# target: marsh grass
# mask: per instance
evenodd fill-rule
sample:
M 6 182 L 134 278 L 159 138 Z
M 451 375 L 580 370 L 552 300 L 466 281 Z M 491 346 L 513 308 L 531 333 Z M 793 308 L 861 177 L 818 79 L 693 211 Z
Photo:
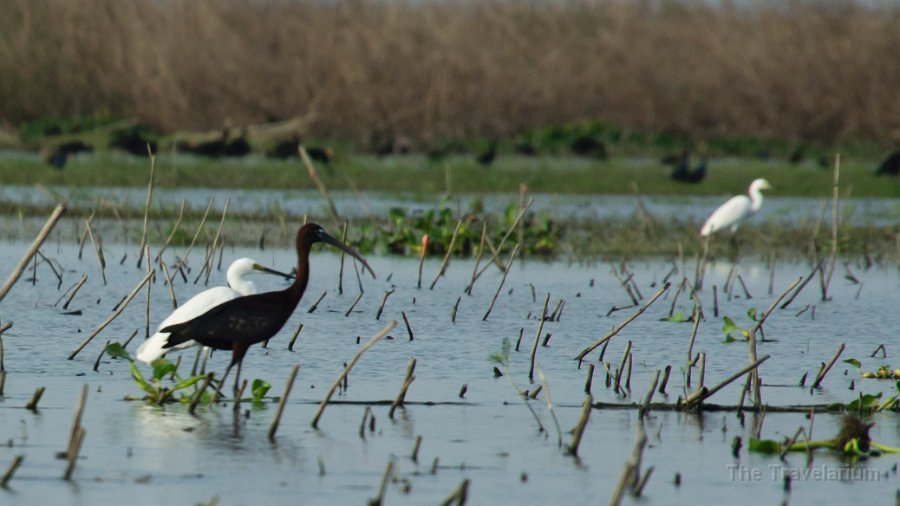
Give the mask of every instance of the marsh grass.
M 513 155 L 501 156 L 489 167 L 480 166 L 471 157 L 459 156 L 436 162 L 419 155 L 381 157 L 345 154 L 317 172 L 329 191 L 347 190 L 395 192 L 422 195 L 425 200 L 449 193 L 512 192 L 524 182 L 532 193 L 589 194 L 631 194 L 631 181 L 637 183 L 640 193 L 647 195 L 720 195 L 724 197 L 745 192 L 750 181 L 763 176 L 776 187 L 770 194 L 782 196 L 830 196 L 832 174 L 812 161 L 801 165 L 747 158 L 720 158 L 709 160 L 709 174 L 701 184 L 683 184 L 672 181 L 669 176 L 670 168 L 649 157 L 619 157 L 598 161 L 568 156 L 527 157 Z M 156 188 L 183 187 L 314 190 L 315 186 L 299 162 L 266 160 L 260 157 L 220 160 L 162 153 L 157 160 Z M 81 186 L 145 186 L 147 182 L 147 159 L 99 152 L 92 156 L 76 156 L 59 172 L 33 157 L 0 157 L 0 178 L 6 185 Z M 841 173 L 842 197 L 895 197 L 900 194 L 900 179 L 873 175 L 877 162 L 865 158 L 843 157 Z
M 305 134 L 346 139 L 362 146 L 403 135 L 419 146 L 446 139 L 508 136 L 549 125 L 600 118 L 626 130 L 702 139 L 727 136 L 831 144 L 852 139 L 896 139 L 900 125 L 900 66 L 893 64 L 900 37 L 900 9 L 893 3 L 764 0 L 734 3 L 658 0 L 648 2 L 487 0 L 318 2 L 312 1 L 236 1 L 3 0 L 0 4 L 0 119 L 15 124 L 47 118 L 87 118 L 81 128 L 112 118 L 137 117 L 160 131 L 220 129 L 300 116 L 312 118 Z

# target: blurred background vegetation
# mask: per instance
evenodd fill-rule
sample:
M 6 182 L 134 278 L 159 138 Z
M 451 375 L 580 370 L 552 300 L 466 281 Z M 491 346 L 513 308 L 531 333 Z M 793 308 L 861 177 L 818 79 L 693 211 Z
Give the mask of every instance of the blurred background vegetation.
M 185 130 L 208 131 L 293 120 L 292 133 L 305 137 L 338 139 L 359 150 L 375 150 L 398 142 L 425 153 L 456 139 L 531 139 L 546 127 L 586 122 L 615 137 L 716 143 L 724 149 L 771 142 L 789 152 L 801 145 L 869 144 L 888 150 L 900 137 L 900 7 L 896 3 L 798 0 L 716 1 L 685 0 L 607 1 L 569 0 L 322 1 L 280 0 L 0 0 L 0 122 L 23 138 L 77 131 L 131 117 L 159 136 Z

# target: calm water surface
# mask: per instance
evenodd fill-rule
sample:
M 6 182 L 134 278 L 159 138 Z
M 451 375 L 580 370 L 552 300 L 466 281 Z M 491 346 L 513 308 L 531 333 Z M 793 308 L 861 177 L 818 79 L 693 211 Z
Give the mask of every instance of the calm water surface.
M 337 292 L 339 258 L 330 251 L 314 254 L 312 279 L 297 311 L 266 349 L 254 345 L 244 361 L 244 377 L 270 380 L 273 395 L 280 395 L 292 365 L 301 366 L 274 445 L 265 437 L 276 405 L 245 406 L 237 417 L 227 404 L 202 408 L 192 417 L 183 406 L 152 407 L 122 399 L 138 393 L 124 361 L 102 359 L 97 373 L 91 369 L 106 340 L 123 341 L 136 329 L 140 340 L 145 332 L 146 289 L 72 361 L 65 359 L 144 275 L 134 264 L 134 246 L 106 245 L 108 259 L 129 255 L 123 265 L 110 261 L 104 286 L 94 256 L 77 259 L 77 247 L 50 241 L 41 251 L 62 266 L 62 286 L 46 263 L 38 263 L 36 283 L 28 272 L 0 304 L 0 319 L 15 323 L 3 336 L 7 381 L 0 411 L 0 468 L 20 453 L 26 458 L 4 495 L 21 504 L 192 504 L 218 496 L 221 504 L 360 504 L 376 495 L 386 464 L 394 458 L 397 472 L 385 495 L 388 504 L 435 504 L 443 500 L 463 479 L 470 479 L 470 504 L 592 504 L 607 502 L 632 446 L 638 417 L 635 410 L 593 409 L 577 460 L 562 453 L 545 403 L 548 389 L 567 443 L 583 402 L 586 365 L 579 369 L 573 357 L 635 310 L 608 311 L 631 303 L 608 264 L 515 263 L 487 321 L 482 319 L 502 276 L 492 268 L 476 283 L 472 297 L 462 294 L 474 268 L 472 260 L 453 260 L 434 290 L 416 289 L 416 260 L 370 257 L 379 279 L 363 278 L 364 296 L 350 316 L 343 316 L 360 292 L 352 268 L 345 272 L 343 295 Z M 745 451 L 753 420 L 749 414 L 744 427 L 733 412 L 692 414 L 652 411 L 643 422 L 649 438 L 643 464 L 655 468 L 639 502 L 651 504 L 699 504 L 711 497 L 728 497 L 737 504 L 803 503 L 846 504 L 863 497 L 882 503 L 892 500 L 900 482 L 894 469 L 900 457 L 886 456 L 855 463 L 856 479 L 793 479 L 790 492 L 783 490 L 782 467 L 798 471 L 806 466 L 804 455 L 791 455 L 785 461 Z M 787 309 L 776 312 L 764 326 L 767 338 L 758 351 L 773 357 L 761 367 L 764 401 L 774 405 L 849 402 L 862 392 L 892 391 L 891 383 L 860 379 L 856 369 L 839 361 L 816 392 L 797 386 L 804 372 L 812 376 L 843 342 L 848 346 L 841 358 L 858 358 L 869 371 L 884 363 L 897 368 L 895 331 L 900 327 L 900 276 L 896 267 L 866 269 L 849 265 L 861 285 L 844 278 L 848 267 L 838 266 L 832 284 L 833 301 L 823 302 L 815 279 Z M 751 326 L 746 309 L 764 310 L 785 286 L 811 269 L 804 263 L 776 264 L 772 294 L 768 293 L 770 270 L 764 265 L 745 260 L 736 267 L 752 298 L 736 285 L 730 298 L 723 288 L 731 264 L 712 265 L 700 296 L 706 317 L 701 323 L 693 351 L 707 353 L 706 384 L 716 384 L 748 362 L 745 342 L 723 343 L 722 316 L 729 315 L 741 326 Z M 628 340 L 634 356 L 630 395 L 623 397 L 604 387 L 604 369 L 598 364 L 592 388 L 596 402 L 640 402 L 655 371 L 672 365 L 668 394 L 655 399 L 672 403 L 684 390 L 683 371 L 691 324 L 660 321 L 672 309 L 689 313 L 692 306 L 683 293 L 673 305 L 674 289 L 612 340 L 604 358 L 616 368 Z M 521 349 L 511 354 L 511 379 L 523 389 L 536 388 L 528 379 L 529 356 L 543 299 L 549 292 L 551 310 L 560 298 L 565 301 L 560 321 L 545 323 L 549 346 L 538 346 L 537 363 L 548 384 L 533 405 L 549 433 L 539 433 L 535 422 L 505 377 L 495 379 L 488 356 L 523 333 Z M 325 412 L 317 431 L 309 426 L 319 401 L 358 346 L 392 319 L 400 323 L 390 336 L 370 349 L 351 372 L 348 387 Z M 82 424 L 88 432 L 72 482 L 60 480 L 66 464 L 54 455 L 65 448 L 77 398 L 83 383 L 91 388 Z M 630 262 L 629 266 L 646 301 L 673 266 L 668 261 Z M 803 414 L 770 414 L 762 421 L 762 437 L 781 439 L 810 423 Z M 296 261 L 290 250 L 227 249 L 223 264 L 244 255 L 287 271 Z M 900 447 L 900 420 L 892 413 L 873 416 L 873 440 Z M 405 407 L 390 421 L 386 402 L 395 398 L 409 357 L 419 361 Z M 161 275 L 148 294 L 152 329 L 173 307 Z M 193 252 L 188 284 L 178 279 L 174 287 L 179 303 L 205 287 L 194 284 L 203 252 Z M 813 438 L 831 438 L 841 421 L 837 415 L 816 414 Z M 83 314 L 66 315 L 56 303 L 84 272 L 89 278 L 69 307 Z M 27 248 L 20 243 L 0 243 L 0 257 L 8 272 Z M 815 458 L 812 468 L 833 471 L 848 465 L 824 452 Z M 741 387 L 733 383 L 709 402 L 736 405 Z M 376 416 L 375 430 L 361 438 L 358 430 L 367 404 Z M 36 414 L 22 408 L 37 386 L 47 387 Z M 423 285 L 429 286 L 438 269 L 438 260 L 425 263 Z M 230 357 L 216 352 L 207 367 L 222 372 Z M 267 276 L 258 280 L 265 289 L 281 289 L 285 282 Z M 742 436 L 746 446 L 737 459 L 731 455 L 733 437 Z M 305 325 L 291 353 L 286 345 L 297 323 Z M 385 291 L 393 289 L 380 321 L 374 317 Z M 409 458 L 416 435 L 423 438 L 417 462 Z M 407 314 L 416 339 L 410 341 L 399 312 Z M 869 358 L 873 350 L 885 342 L 888 358 Z M 209 285 L 224 283 L 224 271 L 213 271 Z M 719 317 L 714 316 L 712 286 L 718 286 Z M 327 294 L 314 313 L 306 312 L 322 292 Z M 456 322 L 451 321 L 452 307 L 460 297 Z M 187 350 L 182 360 L 189 365 L 196 352 Z M 586 358 L 597 365 L 599 349 Z

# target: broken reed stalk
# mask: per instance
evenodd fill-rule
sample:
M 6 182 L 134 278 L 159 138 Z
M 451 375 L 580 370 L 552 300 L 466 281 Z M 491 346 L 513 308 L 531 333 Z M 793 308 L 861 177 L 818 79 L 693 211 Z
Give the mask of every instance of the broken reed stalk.
M 111 344 L 111 340 L 107 340 L 106 343 L 101 350 L 101 351 L 97 357 L 93 366 L 93 371 L 98 372 L 99 367 L 100 363 L 101 360 L 106 351 L 107 347 Z
M 320 404 L 311 422 L 311 426 L 316 429 L 318 428 L 318 423 L 328 403 L 334 392 L 344 379 L 352 368 L 362 355 L 367 350 L 382 338 L 396 326 L 396 321 L 391 321 L 380 331 L 375 335 L 359 349 L 329 389 Z
M 491 313 L 497 299 L 504 284 L 509 271 L 509 269 L 519 249 L 519 244 L 516 244 L 506 264 L 501 280 L 489 306 L 485 314 L 482 319 L 482 321 L 486 321 Z
M 411 460 L 416 463 L 418 463 L 418 455 L 422 440 L 422 436 L 418 434 L 415 438 L 413 448 L 411 454 Z
M 5 322 L 0 329 L 0 372 L 5 372 L 4 355 L 4 349 L 2 335 L 4 332 L 13 326 L 13 322 Z
M 295 364 L 292 368 L 285 386 L 284 392 L 279 400 L 279 402 L 276 413 L 268 432 L 268 439 L 273 442 L 274 442 L 275 435 L 285 406 L 297 374 L 299 367 L 300 366 Z
M 527 192 L 527 186 L 524 182 L 520 182 L 519 187 L 519 210 L 524 209 L 525 205 L 525 199 Z M 517 240 L 518 244 L 524 244 L 524 221 L 520 220 L 517 229 Z M 524 252 L 522 257 L 524 259 Z
M 414 335 L 408 320 L 408 318 L 405 312 L 401 310 L 401 315 L 408 333 L 409 337 L 409 341 L 413 341 L 414 339 Z
M 88 235 L 88 229 L 87 225 L 84 229 L 80 238 L 79 245 L 78 260 L 81 260 L 83 256 L 83 251 Z M 91 214 L 88 218 L 86 223 L 91 224 L 95 216 L 96 210 L 92 210 Z
M 105 261 L 102 248 L 102 242 L 99 237 L 95 241 L 94 237 L 90 223 L 87 223 L 88 234 L 95 252 L 101 272 L 101 276 L 104 286 L 108 283 L 105 275 Z
M 390 289 L 392 290 L 385 291 L 382 298 L 381 303 L 376 313 L 375 319 L 379 321 L 383 311 L 384 307 L 389 296 L 394 293 L 395 289 Z
M 392 403 L 389 410 L 389 418 L 393 420 L 394 418 L 394 413 L 397 407 L 403 405 L 404 400 L 408 389 L 411 384 L 415 379 L 414 371 L 416 364 L 416 358 L 411 357 L 408 363 L 405 374 L 404 379 L 398 394 L 394 401 Z
M 44 393 L 45 387 L 38 387 L 33 394 L 32 398 L 30 400 L 26 405 L 26 409 L 33 411 L 36 411 L 38 403 Z
M 614 382 L 614 390 L 617 394 L 621 389 L 620 385 L 623 372 L 624 374 L 625 365 L 630 354 L 630 351 L 633 343 L 629 340 L 627 343 L 622 355 L 622 357 L 619 366 L 616 371 Z
M 424 262 L 425 257 L 427 253 L 427 247 L 429 236 L 426 234 L 421 237 L 421 247 L 419 255 L 418 269 L 417 278 L 417 289 L 421 289 L 421 285 Z
M 439 506 L 449 506 L 455 502 L 458 506 L 464 506 L 467 501 L 469 483 L 469 479 L 467 478 L 462 480 L 462 481 L 457 487 Z M 437 461 L 436 459 L 432 469 L 432 474 L 435 474 Z
M 151 292 L 152 285 L 148 283 L 146 287 L 147 289 L 146 293 L 145 306 L 145 338 L 150 338 L 150 314 Z M 147 272 L 150 273 L 152 272 L 151 263 L 149 259 L 150 255 L 150 248 L 148 245 L 146 248 L 147 268 Z
M 75 467 L 80 450 L 87 432 L 84 428 L 80 428 L 75 439 L 71 445 L 67 457 L 67 464 L 63 479 L 68 481 L 70 480 Z
M 84 285 L 88 278 L 86 274 L 82 274 L 81 278 L 72 289 L 69 294 L 68 297 L 62 307 L 65 311 L 68 307 L 80 288 Z
M 156 270 L 150 270 L 126 297 L 124 301 L 117 306 L 114 312 L 86 337 L 84 341 L 76 347 L 68 357 L 69 360 L 73 360 L 82 349 L 98 334 L 117 317 L 118 317 L 125 308 L 141 289 L 152 277 Z
M 206 271 L 205 284 L 208 284 L 208 279 L 211 272 L 216 249 L 219 241 L 226 217 L 228 208 L 230 204 L 230 198 L 227 198 L 223 207 L 221 218 L 212 242 L 211 253 L 208 262 Z
M 542 307 L 538 325 L 535 336 L 530 356 L 529 380 L 533 382 L 536 355 L 540 337 L 544 324 L 550 295 L 549 291 L 545 297 Z
M 662 394 L 666 395 L 666 388 L 669 377 L 672 369 L 671 365 L 666 365 L 663 371 L 663 375 L 661 384 L 659 386 L 658 392 Z
M 458 307 L 461 301 L 461 297 L 460 295 L 455 303 L 452 308 L 451 313 L 451 323 L 455 323 L 456 316 L 458 311 Z
M 213 204 L 215 200 L 210 199 L 195 233 L 184 254 L 184 256 L 179 259 L 174 267 L 175 270 L 180 271 L 186 263 L 189 256 L 192 251 L 198 237 L 203 229 Z M 181 276 L 184 276 L 183 271 Z
M 700 371 L 698 384 L 698 388 L 703 388 L 705 383 L 706 354 L 705 352 L 701 352 L 698 354 L 699 358 L 699 364 Z
M 577 423 L 575 427 L 572 431 L 572 439 L 570 444 L 565 448 L 565 454 L 577 457 L 579 447 L 584 431 L 589 420 L 593 402 L 593 397 L 589 394 L 587 394 L 582 406 L 582 409 Z
M 154 176 L 156 160 L 156 156 L 152 153 L 149 153 L 150 165 L 147 192 L 143 220 L 142 234 L 140 239 L 138 257 L 136 264 L 137 268 L 141 268 L 142 262 L 144 258 L 145 252 L 149 214 L 152 199 L 154 184 Z M 149 265 L 149 254 L 147 258 Z
M 194 414 L 197 406 L 204 392 L 208 388 L 212 381 L 215 373 L 211 372 L 207 373 L 200 387 L 194 395 L 191 400 L 189 407 L 189 412 L 192 416 Z
M 587 378 L 586 378 L 584 390 L 586 395 L 591 395 L 593 377 L 595 368 L 594 364 L 589 364 L 587 374 Z
M 651 386 L 646 396 L 643 404 L 639 410 L 638 413 L 639 418 L 642 418 L 646 412 L 649 408 L 653 397 L 658 385 L 661 374 L 661 370 L 657 370 L 654 378 L 652 382 L 651 381 Z
M 48 220 L 39 232 L 28 249 L 25 254 L 13 270 L 9 277 L 0 289 L 0 301 L 2 301 L 11 288 L 18 280 L 27 267 L 31 259 L 36 253 L 57 222 L 66 210 L 65 205 L 59 203 L 55 208 Z
M 339 274 L 338 285 L 338 291 L 339 295 L 343 294 L 343 277 L 345 261 L 345 252 L 341 249 L 340 258 Z M 348 221 L 344 219 L 342 230 L 341 240 L 345 244 L 347 243 Z
M 626 461 L 622 472 L 617 483 L 610 501 L 610 506 L 618 506 L 621 502 L 626 489 L 635 492 L 640 481 L 640 469 L 643 451 L 646 444 L 647 440 L 642 421 L 638 421 L 636 432 L 635 443 L 631 454 Z
M 395 463 L 392 456 L 386 467 L 379 489 L 378 495 L 374 498 L 368 501 L 368 506 L 382 506 L 384 503 L 384 498 L 388 484 L 391 480 L 394 473 Z
M 319 296 L 312 306 L 308 309 L 307 313 L 313 313 L 317 308 L 320 302 L 324 299 L 327 294 L 327 290 Z
M 358 296 L 352 304 L 344 314 L 345 317 L 349 317 L 353 310 L 359 302 L 363 296 L 363 295 L 362 291 Z
M 494 263 L 501 264 L 498 257 L 500 251 L 508 238 L 518 225 L 519 221 L 523 218 L 527 211 L 533 203 L 534 199 L 530 198 L 523 209 L 522 208 L 514 221 L 502 238 L 500 242 L 496 248 L 491 248 L 495 250 L 492 254 L 491 263 L 488 263 L 481 268 L 470 284 L 472 284 Z M 492 244 L 489 237 L 485 236 L 487 244 L 492 246 Z M 503 269 L 505 273 L 509 268 L 508 267 Z M 517 243 L 516 249 L 521 245 Z
M 78 435 L 81 429 L 81 423 L 83 411 L 88 393 L 88 384 L 83 384 L 81 394 L 77 403 L 69 440 L 67 452 L 67 455 L 72 453 L 77 440 Z
M 664 293 L 671 287 L 671 282 L 666 282 L 663 287 L 659 290 L 639 309 L 625 320 L 614 328 L 605 336 L 581 351 L 575 358 L 575 360 L 582 361 L 586 355 L 609 340 L 619 332 L 627 325 L 642 314 L 648 308 Z
M 155 261 L 160 261 L 163 253 L 170 245 L 179 228 L 181 222 L 183 218 L 184 212 L 186 205 L 186 200 L 182 198 L 180 209 L 172 230 L 162 246 L 158 251 L 156 256 Z
M 827 272 L 822 283 L 822 300 L 825 301 L 829 300 L 828 295 L 828 290 L 835 267 L 838 243 L 839 209 L 839 187 L 840 165 L 841 155 L 837 152 L 834 159 L 832 197 L 831 250 L 829 254 L 828 267 Z
M 17 468 L 20 466 L 24 459 L 24 455 L 16 455 L 0 479 L 0 487 L 7 488 L 9 482 L 12 478 Z
M 691 365 L 693 361 L 693 352 L 692 352 L 700 321 L 699 309 L 695 308 L 693 314 L 693 324 L 688 347 L 687 352 L 686 369 L 687 367 L 686 378 L 686 386 L 691 388 L 692 367 Z
M 445 273 L 449 260 L 454 248 L 457 237 L 463 221 L 459 218 L 446 251 L 444 258 L 443 258 L 437 273 L 429 288 L 431 290 L 433 290 L 439 280 Z
M 361 439 L 365 439 L 365 429 L 366 423 L 371 412 L 371 406 L 366 406 L 364 411 L 364 415 L 360 424 L 359 431 L 359 436 Z
M 297 146 L 299 154 L 307 170 L 308 175 L 324 198 L 328 205 L 329 211 L 333 219 L 336 223 L 341 221 L 338 211 L 333 201 L 329 195 L 325 186 L 318 176 L 314 166 L 309 157 L 304 146 L 301 144 Z
M 168 288 L 173 309 L 176 309 L 178 306 L 176 297 L 174 291 L 172 280 L 165 262 L 161 261 L 158 262 L 164 274 L 166 284 Z
M 303 327 L 303 323 L 299 323 L 296 328 L 290 340 L 288 345 L 288 349 L 289 351 L 293 351 L 293 347 L 295 342 L 299 335 Z
M 821 382 L 837 360 L 844 350 L 846 346 L 845 343 L 841 343 L 837 350 L 831 358 L 828 363 L 822 366 L 819 371 L 814 382 L 811 387 L 811 390 L 815 389 L 819 387 Z
M 757 347 L 756 334 L 761 328 L 763 324 L 772 313 L 784 297 L 792 290 L 800 284 L 803 279 L 802 277 L 797 279 L 793 282 L 772 302 L 767 310 L 762 314 L 754 325 L 749 331 L 748 336 L 748 352 L 749 362 L 752 364 L 757 361 Z M 756 387 L 759 384 L 757 368 L 751 369 L 751 383 L 754 387 L 754 405 L 759 406 L 761 403 L 761 394 Z M 802 287 L 802 284 L 797 290 L 796 295 Z M 781 308 L 786 307 L 782 304 Z M 807 280 L 811 278 L 811 275 Z
M 683 401 L 681 407 L 687 409 L 698 406 L 706 399 L 710 397 L 726 386 L 739 378 L 748 372 L 757 370 L 760 365 L 770 358 L 770 355 L 766 355 L 743 368 L 715 386 L 711 388 L 700 387 Z
M 476 276 L 483 256 L 486 236 L 487 234 L 487 222 L 483 222 L 482 232 L 475 263 L 473 268 L 471 280 L 469 284 L 464 291 L 467 295 L 471 295 L 474 284 L 476 280 Z
M 796 288 L 794 292 L 780 307 L 780 309 L 786 309 L 800 293 L 815 275 L 823 266 L 823 261 L 824 260 L 820 259 L 812 270 L 805 279 L 801 277 L 802 283 Z

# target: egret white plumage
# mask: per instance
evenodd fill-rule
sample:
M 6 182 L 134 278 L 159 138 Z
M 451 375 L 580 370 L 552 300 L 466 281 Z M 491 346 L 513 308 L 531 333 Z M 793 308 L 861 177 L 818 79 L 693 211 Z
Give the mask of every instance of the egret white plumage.
M 226 276 L 228 286 L 219 286 L 211 288 L 197 294 L 176 309 L 157 326 L 160 330 L 169 326 L 188 321 L 223 303 L 241 296 L 259 293 L 254 281 L 244 278 L 248 275 L 260 273 L 272 274 L 290 278 L 290 275 L 262 266 L 254 260 L 249 258 L 241 258 L 232 262 L 227 271 Z M 181 349 L 193 346 L 199 343 L 192 340 L 187 341 L 171 348 L 163 348 L 170 334 L 159 331 L 143 342 L 139 347 L 136 353 L 137 358 L 143 362 L 150 363 L 172 349 Z
M 759 210 L 763 202 L 762 190 L 773 188 L 765 179 L 760 178 L 753 181 L 750 186 L 747 195 L 740 195 L 732 197 L 713 212 L 706 221 L 700 231 L 701 236 L 707 236 L 721 230 L 730 228 L 732 235 L 737 229 L 738 225 Z

